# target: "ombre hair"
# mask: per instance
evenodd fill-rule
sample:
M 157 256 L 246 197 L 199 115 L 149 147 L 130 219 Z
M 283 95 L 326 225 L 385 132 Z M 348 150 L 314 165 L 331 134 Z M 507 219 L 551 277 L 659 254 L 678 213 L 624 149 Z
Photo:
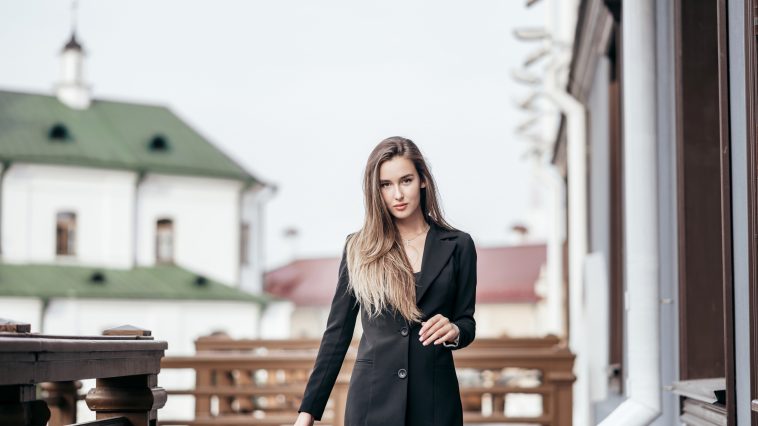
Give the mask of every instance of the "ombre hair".
M 429 224 L 433 223 L 444 229 L 455 230 L 443 217 L 439 202 L 439 197 L 434 180 L 423 156 L 417 146 L 409 139 L 397 136 L 384 139 L 373 149 L 366 164 L 363 181 L 365 215 L 363 227 L 357 232 L 349 236 L 347 243 L 347 261 L 349 280 L 348 286 L 369 317 L 377 317 L 386 309 L 391 307 L 410 322 L 420 322 L 423 314 L 416 304 L 416 284 L 411 265 L 405 253 L 400 234 L 394 222 L 394 217 L 386 206 L 380 193 L 380 167 L 385 162 L 399 156 L 410 160 L 414 165 L 421 181 L 426 184 L 426 188 L 421 188 L 420 203 L 424 219 Z

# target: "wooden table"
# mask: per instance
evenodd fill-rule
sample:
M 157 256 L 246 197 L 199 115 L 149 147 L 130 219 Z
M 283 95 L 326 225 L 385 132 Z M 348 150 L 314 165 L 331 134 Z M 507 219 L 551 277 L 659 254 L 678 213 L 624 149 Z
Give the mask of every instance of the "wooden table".
M 160 363 L 167 346 L 166 342 L 153 340 L 149 331 L 127 326 L 105 331 L 104 336 L 93 336 L 81 337 L 44 335 L 29 333 L 27 327 L 19 327 L 20 332 L 9 331 L 6 323 L 5 331 L 0 333 L 0 425 L 44 426 L 50 418 L 50 410 L 46 402 L 37 398 L 36 385 L 45 382 L 58 382 L 48 389 L 69 388 L 75 380 L 96 379 L 96 387 L 90 390 L 85 399 L 89 408 L 95 412 L 98 420 L 117 418 L 100 424 L 130 424 L 134 426 L 147 426 L 155 423 L 157 410 L 166 403 L 166 391 L 157 386 L 157 375 L 160 370 Z M 65 420 L 76 421 L 65 413 L 60 416 Z

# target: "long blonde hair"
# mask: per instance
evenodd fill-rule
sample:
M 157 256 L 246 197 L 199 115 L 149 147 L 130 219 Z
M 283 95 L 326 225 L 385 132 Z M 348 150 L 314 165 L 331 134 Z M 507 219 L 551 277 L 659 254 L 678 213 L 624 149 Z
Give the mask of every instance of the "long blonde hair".
M 426 187 L 421 189 L 420 205 L 426 222 L 435 224 L 445 229 L 455 229 L 444 220 L 438 200 L 439 198 L 434 180 L 420 150 L 410 139 L 395 136 L 385 139 L 374 148 L 368 159 L 364 173 L 363 184 L 365 214 L 364 223 L 360 231 L 350 235 L 347 242 L 347 258 L 348 274 L 350 278 L 348 286 L 369 317 L 378 317 L 384 309 L 391 307 L 411 322 L 420 322 L 423 314 L 416 304 L 416 286 L 412 268 L 403 248 L 400 234 L 394 222 L 394 218 L 386 206 L 380 193 L 380 183 L 379 170 L 383 163 L 397 156 L 401 156 L 413 162 L 421 182 L 426 182 Z

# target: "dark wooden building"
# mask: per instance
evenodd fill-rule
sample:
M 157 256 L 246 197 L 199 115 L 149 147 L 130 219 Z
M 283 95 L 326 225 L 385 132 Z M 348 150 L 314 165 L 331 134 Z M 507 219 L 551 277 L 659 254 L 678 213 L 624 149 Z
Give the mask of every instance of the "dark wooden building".
M 578 7 L 571 60 L 555 89 L 570 100 L 558 103 L 564 113 L 553 151 L 553 163 L 563 173 L 568 191 L 568 227 L 567 262 L 569 287 L 606 295 L 603 300 L 570 301 L 572 323 L 569 338 L 576 353 L 578 381 L 575 390 L 575 424 L 695 424 L 702 419 L 734 425 L 758 425 L 758 115 L 757 104 L 758 57 L 756 0 L 670 1 L 580 0 Z M 608 333 L 587 336 L 578 312 L 603 312 L 608 317 Z M 602 280 L 590 280 L 591 268 L 575 271 L 592 255 L 603 258 Z M 597 348 L 603 348 L 603 360 L 592 355 Z M 715 389 L 714 402 L 706 401 Z

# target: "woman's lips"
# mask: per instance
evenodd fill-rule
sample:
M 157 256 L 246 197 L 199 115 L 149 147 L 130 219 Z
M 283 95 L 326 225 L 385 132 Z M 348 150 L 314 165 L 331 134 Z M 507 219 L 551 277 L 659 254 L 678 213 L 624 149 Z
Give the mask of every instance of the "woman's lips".
M 407 203 L 403 204 L 394 206 L 395 208 L 395 209 L 399 210 L 403 210 L 407 207 Z

